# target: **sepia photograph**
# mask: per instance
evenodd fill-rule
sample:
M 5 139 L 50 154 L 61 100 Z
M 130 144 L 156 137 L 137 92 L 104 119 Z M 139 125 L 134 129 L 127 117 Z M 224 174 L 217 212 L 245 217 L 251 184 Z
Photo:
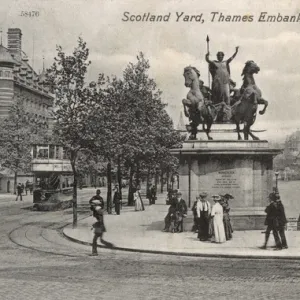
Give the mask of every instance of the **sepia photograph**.
M 299 299 L 300 287 L 300 62 L 298 58 L 300 46 L 300 1 L 261 0 L 209 0 L 1 0 L 0 15 L 0 300 L 44 300 L 157 299 Z

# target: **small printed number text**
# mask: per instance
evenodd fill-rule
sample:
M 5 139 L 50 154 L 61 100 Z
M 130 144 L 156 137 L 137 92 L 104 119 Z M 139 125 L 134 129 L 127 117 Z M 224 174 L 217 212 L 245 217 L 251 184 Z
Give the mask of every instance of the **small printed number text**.
M 39 11 L 21 11 L 21 12 L 20 16 L 23 17 L 27 17 L 31 18 L 35 17 L 39 17 L 40 14 Z

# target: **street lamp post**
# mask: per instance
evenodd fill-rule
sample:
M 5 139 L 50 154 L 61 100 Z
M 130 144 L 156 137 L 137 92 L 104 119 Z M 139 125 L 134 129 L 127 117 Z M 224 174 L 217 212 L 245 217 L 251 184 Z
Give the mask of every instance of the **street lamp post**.
M 278 192 L 278 180 L 279 172 L 277 171 L 275 172 L 276 184 L 276 192 Z

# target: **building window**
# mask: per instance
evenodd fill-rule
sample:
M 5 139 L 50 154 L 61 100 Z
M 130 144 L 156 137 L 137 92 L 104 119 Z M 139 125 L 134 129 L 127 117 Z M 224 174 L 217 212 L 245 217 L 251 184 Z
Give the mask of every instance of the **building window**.
M 47 146 L 40 146 L 42 147 L 38 147 L 38 158 L 47 159 L 49 158 L 49 147 Z
M 50 145 L 49 148 L 49 157 L 50 159 L 54 159 L 55 151 L 55 146 L 54 145 Z

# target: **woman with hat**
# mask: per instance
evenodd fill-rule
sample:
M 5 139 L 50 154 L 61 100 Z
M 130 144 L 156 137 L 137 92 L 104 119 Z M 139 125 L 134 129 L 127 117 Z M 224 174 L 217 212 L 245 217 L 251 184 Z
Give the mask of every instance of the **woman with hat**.
M 145 210 L 142 198 L 141 197 L 140 190 L 140 186 L 137 186 L 136 191 L 134 194 L 135 207 L 135 211 L 143 211 Z
M 232 235 L 233 231 L 230 220 L 229 213 L 230 210 L 228 201 L 231 199 L 235 199 L 234 198 L 231 194 L 226 193 L 228 194 L 222 195 L 222 200 L 220 204 L 222 205 L 223 209 L 223 221 L 225 232 L 226 240 L 228 240 L 232 239 Z
M 210 203 L 206 200 L 207 194 L 206 192 L 203 192 L 199 194 L 199 200 L 197 201 L 196 212 L 197 210 L 198 224 L 198 237 L 200 241 L 208 241 L 209 221 L 211 211 L 211 207 Z
M 220 195 L 215 195 L 212 197 L 215 203 L 213 207 L 212 206 L 211 217 L 213 218 L 213 222 L 215 241 L 217 243 L 222 243 L 226 242 L 226 238 L 225 233 L 223 221 L 223 208 L 220 203 L 221 199 L 222 199 Z

